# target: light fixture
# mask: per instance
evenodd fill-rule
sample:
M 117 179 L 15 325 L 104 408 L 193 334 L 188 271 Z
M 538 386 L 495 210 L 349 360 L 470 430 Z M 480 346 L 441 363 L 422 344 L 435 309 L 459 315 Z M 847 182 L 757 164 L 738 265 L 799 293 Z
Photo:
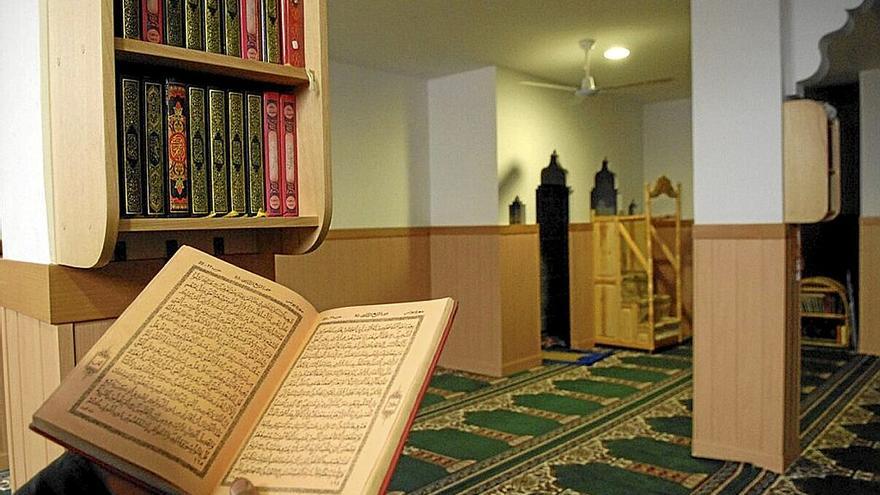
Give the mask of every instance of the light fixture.
M 606 59 L 613 60 L 621 60 L 626 58 L 630 55 L 630 50 L 624 47 L 620 46 L 613 46 L 605 51 L 603 55 Z

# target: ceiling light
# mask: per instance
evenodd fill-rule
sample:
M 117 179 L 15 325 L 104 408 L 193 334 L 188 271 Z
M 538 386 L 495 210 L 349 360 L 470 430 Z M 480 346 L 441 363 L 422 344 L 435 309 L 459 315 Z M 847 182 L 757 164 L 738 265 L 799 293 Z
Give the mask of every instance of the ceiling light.
M 615 46 L 608 49 L 604 52 L 604 58 L 611 60 L 619 60 L 627 58 L 630 54 L 630 50 L 624 47 L 620 46 Z

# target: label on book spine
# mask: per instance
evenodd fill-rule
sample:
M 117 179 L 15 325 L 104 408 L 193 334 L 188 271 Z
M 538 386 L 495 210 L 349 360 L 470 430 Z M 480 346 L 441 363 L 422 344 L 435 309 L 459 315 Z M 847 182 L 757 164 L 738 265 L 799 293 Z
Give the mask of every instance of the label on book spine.
M 168 181 L 169 214 L 188 214 L 190 209 L 189 198 L 188 151 L 187 126 L 188 110 L 186 88 L 181 84 L 170 82 L 166 84 L 166 113 Z
M 262 12 L 264 60 L 271 63 L 280 64 L 282 59 L 281 54 L 280 10 L 279 5 L 279 0 L 264 0 Z
M 224 41 L 225 53 L 230 56 L 241 57 L 241 42 L 242 32 L 241 34 L 240 7 L 239 0 L 224 0 L 224 12 L 223 16 L 224 32 Z
M 281 216 L 282 212 L 281 179 L 281 168 L 279 122 L 279 94 L 275 92 L 266 92 L 263 97 L 264 101 L 264 151 L 266 199 L 266 210 L 267 216 Z
M 123 38 L 132 39 L 141 39 L 140 8 L 140 0 L 121 0 L 120 5 L 120 18 L 121 26 L 120 33 Z
M 246 184 L 247 170 L 245 162 L 244 108 L 244 95 L 239 92 L 228 92 L 228 113 L 229 131 L 228 135 L 229 149 L 230 195 L 231 210 L 239 214 L 244 214 L 247 209 L 247 191 Z
M 284 94 L 280 97 L 282 120 L 282 131 L 281 161 L 283 165 L 282 174 L 282 215 L 287 216 L 298 216 L 298 188 L 296 114 L 295 94 Z
M 121 213 L 126 216 L 141 215 L 144 211 L 144 196 L 142 186 L 144 170 L 141 149 L 141 90 L 140 83 L 137 79 L 121 78 L 120 130 L 121 142 L 120 150 L 121 182 L 122 194 Z
M 248 215 L 258 215 L 265 212 L 265 184 L 263 154 L 263 103 L 260 95 L 250 93 L 246 94 L 246 129 L 247 151 L 248 185 Z
M 209 89 L 209 145 L 210 173 L 212 213 L 219 215 L 228 214 L 230 210 L 229 199 L 229 173 L 227 163 L 226 103 L 226 95 L 224 91 L 216 89 Z
M 242 35 L 241 44 L 242 44 L 241 51 L 243 58 L 254 60 L 262 60 L 261 21 L 261 9 L 259 0 L 240 0 L 241 4 L 241 31 Z
M 222 22 L 222 15 L 221 2 L 224 0 L 204 0 L 204 23 L 205 47 L 206 51 L 214 53 L 222 53 L 222 34 L 221 30 Z
M 305 67 L 304 42 L 304 23 L 303 0 L 280 0 L 282 4 L 282 54 L 285 64 L 300 67 Z
M 142 36 L 142 40 L 162 44 L 164 40 L 163 31 L 163 23 L 162 0 L 141 0 L 142 28 L 143 31 Z
M 166 44 L 171 46 L 184 47 L 184 21 L 183 6 L 184 0 L 164 0 L 165 36 Z
M 162 215 L 166 213 L 164 188 L 165 182 L 165 142 L 163 130 L 163 88 L 161 84 L 153 82 L 144 82 L 144 106 L 145 124 L 144 128 L 146 159 L 146 190 L 147 206 L 146 211 L 147 215 Z
M 204 22 L 203 13 L 203 0 L 185 0 L 184 5 L 184 20 L 185 46 L 190 49 L 199 50 L 205 50 L 205 46 L 203 26 Z
M 206 158 L 206 147 L 205 90 L 198 87 L 188 87 L 189 116 L 189 151 L 191 203 L 191 210 L 194 215 L 208 215 L 211 211 L 209 200 L 208 177 Z

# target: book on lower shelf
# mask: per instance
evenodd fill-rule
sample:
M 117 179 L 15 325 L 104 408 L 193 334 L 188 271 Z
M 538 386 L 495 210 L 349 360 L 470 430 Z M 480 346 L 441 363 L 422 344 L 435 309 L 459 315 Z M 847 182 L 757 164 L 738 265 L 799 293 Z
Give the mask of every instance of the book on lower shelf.
M 451 299 L 334 309 L 319 312 L 294 291 L 188 247 L 182 247 L 63 381 L 59 387 L 34 415 L 31 428 L 67 447 L 80 452 L 124 476 L 153 489 L 179 492 L 226 494 L 235 478 L 246 477 L 263 493 L 379 494 L 387 485 L 453 319 L 457 305 Z

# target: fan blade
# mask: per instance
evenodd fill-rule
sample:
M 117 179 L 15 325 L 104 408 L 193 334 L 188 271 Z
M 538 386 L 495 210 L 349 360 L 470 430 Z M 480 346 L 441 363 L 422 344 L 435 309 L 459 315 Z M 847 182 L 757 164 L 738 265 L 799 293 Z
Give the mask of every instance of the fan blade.
M 611 86 L 600 86 L 598 89 L 602 91 L 606 91 L 623 89 L 642 86 L 671 82 L 675 79 L 671 78 L 662 78 L 660 79 L 656 79 L 624 84 Z
M 573 92 L 579 88 L 572 86 L 568 86 L 556 84 L 539 82 L 535 81 L 520 81 L 520 84 L 527 86 L 538 87 L 540 88 L 551 89 Z

